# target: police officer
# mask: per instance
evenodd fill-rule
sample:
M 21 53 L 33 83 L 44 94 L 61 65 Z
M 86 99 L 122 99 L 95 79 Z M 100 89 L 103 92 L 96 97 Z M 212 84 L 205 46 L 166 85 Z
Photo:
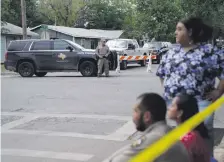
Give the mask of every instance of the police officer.
M 103 162 L 128 162 L 132 158 L 168 133 L 171 129 L 166 123 L 166 103 L 162 97 L 154 93 L 147 93 L 138 97 L 138 102 L 134 108 L 133 115 L 133 120 L 137 130 L 142 132 L 141 136 L 137 139 L 131 144 L 127 145 L 121 149 L 116 152 L 111 156 Z M 154 162 L 191 162 L 191 158 L 188 153 L 187 149 L 185 147 L 181 142 L 178 142 L 170 148 L 164 153 L 157 158 Z
M 102 74 L 102 69 L 104 64 L 104 69 L 106 77 L 110 76 L 109 75 L 109 64 L 108 57 L 110 53 L 109 47 L 106 45 L 106 41 L 105 39 L 101 39 L 100 43 L 96 49 L 96 54 L 97 54 L 99 58 L 98 63 L 98 76 L 99 78 Z

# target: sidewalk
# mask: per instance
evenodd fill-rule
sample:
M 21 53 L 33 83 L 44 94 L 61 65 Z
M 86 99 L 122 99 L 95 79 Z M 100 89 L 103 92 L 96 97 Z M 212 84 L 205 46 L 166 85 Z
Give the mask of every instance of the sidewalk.
M 2 76 L 7 75 L 19 75 L 17 73 L 5 70 L 3 71 L 1 71 L 1 75 L 4 75 Z
M 224 136 L 221 142 L 218 146 L 215 147 L 214 152 L 215 159 L 219 160 L 217 161 L 220 162 L 224 162 Z

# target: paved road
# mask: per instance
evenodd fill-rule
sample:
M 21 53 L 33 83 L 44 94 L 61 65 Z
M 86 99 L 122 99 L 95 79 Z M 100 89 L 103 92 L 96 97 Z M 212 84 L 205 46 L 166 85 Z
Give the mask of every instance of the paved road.
M 81 161 L 88 162 L 100 162 L 128 142 L 127 138 L 135 132 L 131 117 L 133 105 L 137 96 L 144 92 L 153 92 L 162 93 L 159 80 L 153 73 L 146 73 L 146 68 L 132 66 L 127 70 L 118 74 L 111 72 L 111 78 L 85 78 L 77 73 L 54 73 L 42 78 L 32 77 L 34 78 L 22 78 L 16 75 L 10 76 L 2 76 L 2 114 L 1 118 L 2 132 L 2 162 L 8 162 L 77 162 Z M 223 107 L 216 115 L 215 123 L 215 127 L 220 128 L 224 128 L 224 121 L 222 117 L 224 113 Z M 223 129 L 216 129 L 217 144 L 223 135 Z M 154 64 L 153 71 L 157 68 Z

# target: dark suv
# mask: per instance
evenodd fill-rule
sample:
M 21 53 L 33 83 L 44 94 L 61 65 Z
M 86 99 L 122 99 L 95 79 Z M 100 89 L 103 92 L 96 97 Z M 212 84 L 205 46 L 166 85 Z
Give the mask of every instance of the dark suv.
M 35 74 L 36 76 L 41 77 L 45 76 L 49 72 L 63 72 L 80 71 L 82 75 L 87 77 L 92 76 L 97 76 L 97 61 L 98 59 L 96 53 L 95 55 L 95 50 L 86 49 L 79 45 L 69 40 L 60 39 L 48 40 L 43 40 L 37 39 L 35 40 L 19 40 L 11 41 L 8 47 L 8 51 L 5 55 L 5 60 L 4 64 L 6 69 L 12 71 L 17 72 L 23 77 L 31 77 Z M 117 53 L 111 52 L 108 59 L 110 63 L 110 70 L 114 70 L 117 65 Z

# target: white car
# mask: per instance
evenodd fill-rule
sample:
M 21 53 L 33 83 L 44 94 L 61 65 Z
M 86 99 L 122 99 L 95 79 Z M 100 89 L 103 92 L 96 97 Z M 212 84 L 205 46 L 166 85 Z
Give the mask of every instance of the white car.
M 149 53 L 149 51 L 148 50 L 144 48 L 140 48 L 139 44 L 138 44 L 137 40 L 133 39 L 114 39 L 112 40 L 108 40 L 107 43 L 106 43 L 111 51 L 116 51 L 118 55 L 123 56 L 137 56 L 148 55 Z M 144 60 L 137 61 L 133 60 L 129 60 L 129 61 L 124 60 L 119 63 L 121 64 L 120 66 L 122 70 L 128 69 L 127 68 L 127 64 L 131 62 L 136 62 L 140 64 L 141 66 L 145 66 L 146 65 L 146 61 Z

